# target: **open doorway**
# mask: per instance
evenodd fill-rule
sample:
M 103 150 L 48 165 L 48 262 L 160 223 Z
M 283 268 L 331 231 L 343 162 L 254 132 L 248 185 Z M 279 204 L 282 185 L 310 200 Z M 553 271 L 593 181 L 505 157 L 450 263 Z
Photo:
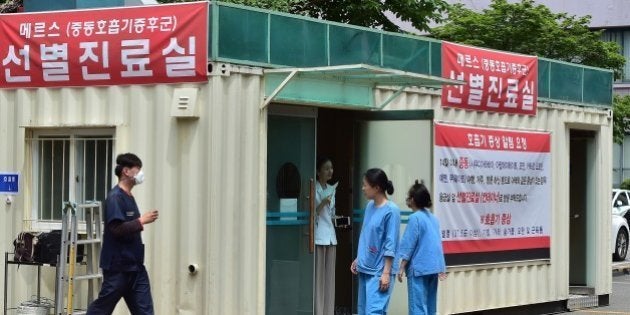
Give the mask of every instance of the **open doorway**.
M 594 278 L 595 268 L 594 258 L 587 254 L 594 251 L 596 205 L 593 193 L 597 190 L 595 186 L 596 167 L 596 154 L 597 150 L 596 135 L 594 131 L 571 129 L 570 133 L 569 180 L 569 242 L 570 246 L 569 259 L 569 283 L 572 293 L 589 294 L 594 285 Z
M 406 225 L 406 218 L 410 213 L 405 204 L 406 191 L 415 179 L 424 179 L 430 188 L 432 180 L 433 111 L 358 111 L 320 108 L 318 112 L 317 127 L 317 153 L 333 158 L 334 170 L 333 181 L 338 181 L 336 196 L 336 215 L 352 217 L 353 224 L 348 228 L 337 229 L 336 285 L 335 296 L 336 314 L 343 315 L 356 313 L 356 296 L 357 278 L 350 273 L 349 268 L 355 254 L 366 202 L 361 190 L 361 176 L 368 168 L 377 167 L 384 169 L 396 188 L 390 199 L 403 209 L 401 233 Z M 404 311 L 395 309 L 394 305 L 406 305 L 406 290 L 396 289 L 390 303 L 390 311 L 395 314 Z
M 336 215 L 353 217 L 353 193 L 361 193 L 361 189 L 353 187 L 354 161 L 354 142 L 353 122 L 356 111 L 325 109 L 320 108 L 318 113 L 317 130 L 317 152 L 332 159 L 334 167 L 333 182 L 338 182 L 336 197 Z M 353 275 L 349 272 L 349 267 L 353 259 L 353 235 L 352 226 L 344 228 L 336 228 L 337 242 L 335 280 L 335 306 L 336 314 L 352 314 L 353 288 Z
M 308 222 L 313 210 L 310 180 L 315 178 L 315 163 L 317 154 L 332 158 L 334 171 L 331 182 L 338 182 L 335 195 L 335 215 L 353 218 L 350 226 L 336 228 L 337 245 L 335 267 L 335 315 L 356 314 L 356 279 L 348 269 L 355 255 L 365 203 L 361 190 L 361 177 L 363 172 L 372 167 L 382 167 L 394 183 L 396 190 L 391 200 L 397 203 L 403 211 L 407 210 L 404 201 L 405 191 L 414 179 L 424 179 L 430 186 L 432 171 L 432 111 L 393 111 L 373 112 L 272 104 L 269 108 L 267 150 L 267 201 L 266 314 L 312 314 L 314 309 L 314 287 L 317 275 L 311 246 L 313 239 L 313 226 Z M 394 290 L 393 304 L 407 305 L 407 302 L 395 303 L 398 299 L 406 299 L 406 290 Z M 409 212 L 403 215 L 402 232 Z M 392 313 L 400 313 L 389 306 Z

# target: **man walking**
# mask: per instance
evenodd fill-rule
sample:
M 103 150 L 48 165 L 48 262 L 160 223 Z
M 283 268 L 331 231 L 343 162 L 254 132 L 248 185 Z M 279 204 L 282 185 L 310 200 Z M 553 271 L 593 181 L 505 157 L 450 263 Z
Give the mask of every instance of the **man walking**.
M 118 178 L 118 184 L 110 190 L 104 204 L 105 227 L 100 262 L 100 266 L 103 271 L 103 284 L 98 298 L 88 307 L 87 314 L 92 315 L 106 315 L 111 314 L 120 299 L 124 299 L 132 315 L 153 315 L 154 313 L 148 274 L 144 265 L 144 245 L 140 237 L 145 225 L 154 222 L 158 217 L 158 211 L 154 209 L 141 215 L 131 191 L 137 185 L 141 184 L 144 180 L 141 161 L 135 154 L 125 153 L 117 156 L 116 161 L 115 174 Z

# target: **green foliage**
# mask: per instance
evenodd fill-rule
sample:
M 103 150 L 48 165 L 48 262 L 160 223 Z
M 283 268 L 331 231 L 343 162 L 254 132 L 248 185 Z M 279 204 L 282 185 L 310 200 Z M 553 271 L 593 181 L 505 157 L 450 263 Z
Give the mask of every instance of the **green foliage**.
M 284 12 L 291 12 L 291 10 L 296 3 L 300 2 L 300 0 L 283 0 L 285 1 L 277 0 L 229 0 L 224 2 L 226 2 L 238 4 L 255 7 L 277 11 Z
M 285 12 L 289 12 L 295 2 L 297 2 L 300 0 L 226 0 L 225 2 L 238 4 L 255 7 L 277 11 Z M 198 0 L 156 0 L 160 3 L 168 3 L 189 2 L 200 1 Z
M 418 30 L 428 31 L 430 21 L 438 23 L 443 22 L 443 17 L 450 5 L 443 0 L 224 0 L 226 2 L 309 16 L 316 18 L 368 27 L 379 28 L 384 30 L 402 32 L 400 28 L 389 20 L 385 14 L 386 10 L 390 12 L 402 21 L 409 22 Z M 188 2 L 192 0 L 157 0 L 161 3 Z
M 545 5 L 538 5 L 532 0 L 525 0 L 515 3 L 510 3 L 506 0 L 493 0 L 488 8 L 479 13 L 466 8 L 462 4 L 454 5 L 451 9 L 445 25 L 432 29 L 431 34 L 436 38 L 465 44 L 533 55 L 564 61 L 610 69 L 614 70 L 618 78 L 626 61 L 623 56 L 619 53 L 621 49 L 618 44 L 601 40 L 601 31 L 593 31 L 589 29 L 590 16 L 578 17 L 569 15 L 565 13 L 553 13 Z
M 615 95 L 613 101 L 613 139 L 615 143 L 622 144 L 626 133 L 626 131 L 630 131 L 630 95 L 626 95 L 622 96 L 618 95 Z
M 23 5 L 23 1 L 21 0 L 0 0 L 0 13 L 14 13 L 18 12 L 18 8 Z
M 378 28 L 389 31 L 401 31 L 399 27 L 390 21 L 384 13 L 387 11 L 391 12 L 399 19 L 406 22 L 410 22 L 416 29 L 423 31 L 429 31 L 429 24 L 431 21 L 439 23 L 443 21 L 443 15 L 449 7 L 448 3 L 442 0 L 311 0 L 309 1 L 300 1 L 292 8 L 292 13 L 306 15 L 327 20 L 369 27 Z
M 629 179 L 625 179 L 622 183 L 621 182 L 620 189 L 629 190 L 630 190 L 630 178 Z

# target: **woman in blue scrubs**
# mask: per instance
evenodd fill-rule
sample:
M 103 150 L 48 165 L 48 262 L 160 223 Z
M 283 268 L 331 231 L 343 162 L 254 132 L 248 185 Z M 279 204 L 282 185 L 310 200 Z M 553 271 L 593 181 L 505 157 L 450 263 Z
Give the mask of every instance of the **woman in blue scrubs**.
M 358 315 L 366 315 L 387 314 L 387 310 L 394 283 L 394 277 L 399 269 L 395 259 L 398 245 L 400 225 L 400 210 L 394 202 L 388 200 L 387 195 L 393 194 L 394 188 L 392 183 L 383 170 L 376 168 L 368 170 L 364 175 L 362 189 L 365 196 L 369 201 L 366 207 L 357 252 L 357 256 L 351 265 L 351 272 L 359 277 L 358 294 Z
M 432 315 L 436 313 L 438 279 L 442 280 L 446 277 L 445 270 L 445 263 L 441 239 L 439 221 L 428 209 L 432 204 L 430 194 L 424 183 L 416 180 L 415 184 L 410 188 L 407 199 L 407 204 L 414 212 L 409 218 L 408 223 L 400 243 L 399 256 L 401 260 L 398 275 L 398 279 L 401 283 L 403 276 L 407 275 L 409 312 L 410 315 Z

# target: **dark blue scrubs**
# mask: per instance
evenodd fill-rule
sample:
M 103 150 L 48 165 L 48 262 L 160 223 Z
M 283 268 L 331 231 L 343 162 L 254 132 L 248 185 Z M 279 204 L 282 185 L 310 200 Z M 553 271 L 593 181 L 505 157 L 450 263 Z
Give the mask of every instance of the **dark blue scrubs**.
M 101 252 L 100 265 L 103 271 L 103 284 L 98 298 L 88 307 L 87 315 L 111 314 L 120 299 L 124 299 L 132 315 L 150 315 L 154 314 L 148 274 L 144 266 L 144 247 L 141 237 L 141 227 L 137 230 L 124 235 L 115 236 L 110 228 L 112 223 L 133 221 L 140 217 L 140 213 L 134 198 L 122 190 L 119 186 L 115 186 L 109 193 L 104 205 L 105 228 L 104 232 L 103 247 Z

